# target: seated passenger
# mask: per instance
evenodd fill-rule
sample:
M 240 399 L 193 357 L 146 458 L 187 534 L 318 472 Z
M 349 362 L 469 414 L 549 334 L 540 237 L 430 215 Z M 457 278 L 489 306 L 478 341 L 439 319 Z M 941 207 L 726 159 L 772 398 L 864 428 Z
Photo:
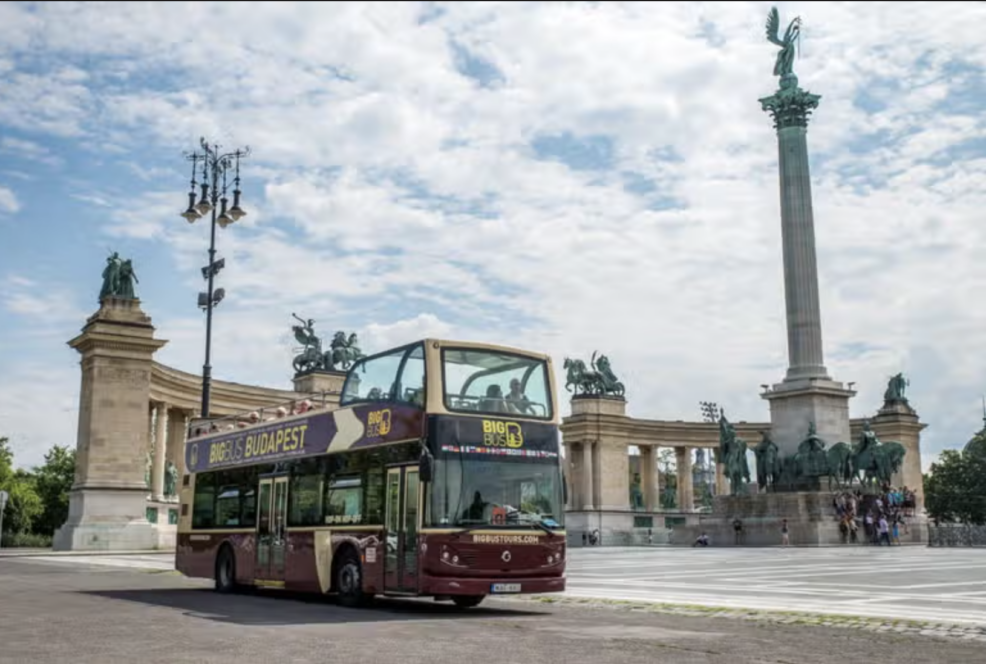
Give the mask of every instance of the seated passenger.
M 490 412 L 508 412 L 504 401 L 501 387 L 496 384 L 492 384 L 487 387 L 486 397 L 480 401 L 479 410 Z
M 532 408 L 530 402 L 522 392 L 520 382 L 516 377 L 510 380 L 510 391 L 506 398 L 506 403 L 510 411 L 519 414 L 524 414 L 532 412 Z
M 696 540 L 693 544 L 692 547 L 700 546 L 705 547 L 709 546 L 709 538 L 704 531 Z

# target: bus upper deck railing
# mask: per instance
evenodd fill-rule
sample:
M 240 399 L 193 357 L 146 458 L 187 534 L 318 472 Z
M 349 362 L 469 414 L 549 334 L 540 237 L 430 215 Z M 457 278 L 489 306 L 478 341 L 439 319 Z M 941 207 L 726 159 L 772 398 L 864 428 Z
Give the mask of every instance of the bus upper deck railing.
M 328 397 L 339 397 L 341 393 L 323 391 L 314 400 L 310 397 L 294 399 L 271 406 L 257 408 L 221 417 L 199 418 L 190 422 L 186 433 L 189 440 L 194 438 L 246 428 L 271 422 L 289 416 L 302 414 L 308 412 L 326 410 L 328 403 Z

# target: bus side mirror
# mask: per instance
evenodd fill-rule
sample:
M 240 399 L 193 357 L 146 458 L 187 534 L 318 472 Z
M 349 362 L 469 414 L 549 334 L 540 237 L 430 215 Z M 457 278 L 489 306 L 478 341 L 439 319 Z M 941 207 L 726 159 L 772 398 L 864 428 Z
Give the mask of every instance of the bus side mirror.
M 419 459 L 419 478 L 421 482 L 428 483 L 432 481 L 433 475 L 433 467 L 434 459 L 427 447 L 423 447 Z

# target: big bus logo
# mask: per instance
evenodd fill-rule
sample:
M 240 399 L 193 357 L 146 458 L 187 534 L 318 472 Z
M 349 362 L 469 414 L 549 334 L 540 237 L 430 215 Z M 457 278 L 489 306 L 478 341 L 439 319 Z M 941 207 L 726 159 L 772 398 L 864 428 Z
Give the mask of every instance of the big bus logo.
M 520 425 L 515 422 L 508 422 L 493 420 L 483 420 L 483 444 L 487 446 L 498 447 L 521 448 L 524 441 Z
M 385 409 L 381 410 L 368 412 L 367 429 L 366 437 L 386 436 L 391 430 L 391 409 Z

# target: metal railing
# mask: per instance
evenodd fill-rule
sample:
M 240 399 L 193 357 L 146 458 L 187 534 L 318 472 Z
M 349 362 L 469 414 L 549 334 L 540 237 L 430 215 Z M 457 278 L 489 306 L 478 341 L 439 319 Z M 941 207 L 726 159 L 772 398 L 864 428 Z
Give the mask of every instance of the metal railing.
M 952 524 L 934 526 L 928 525 L 928 546 L 933 547 L 986 547 L 986 525 Z

